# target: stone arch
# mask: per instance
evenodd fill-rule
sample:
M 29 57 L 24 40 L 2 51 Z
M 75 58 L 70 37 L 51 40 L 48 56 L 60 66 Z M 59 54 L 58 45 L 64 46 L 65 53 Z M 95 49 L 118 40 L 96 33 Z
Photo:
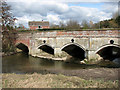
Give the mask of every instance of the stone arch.
M 43 51 L 48 53 L 54 55 L 54 48 L 51 46 L 47 44 L 42 44 L 40 45 L 36 48 L 43 50 Z
M 17 43 L 16 46 L 18 49 L 22 50 L 22 52 L 29 53 L 29 48 L 26 44 L 19 42 L 21 43 Z
M 99 55 L 104 59 L 107 59 L 111 61 L 115 59 L 116 58 L 120 58 L 120 45 L 114 44 L 107 44 L 102 46 L 97 50 L 94 52 Z
M 76 43 L 70 43 L 63 45 L 61 49 L 61 51 L 64 51 L 70 55 L 74 57 L 78 58 L 82 60 L 86 58 L 86 49 L 84 48 L 80 45 Z

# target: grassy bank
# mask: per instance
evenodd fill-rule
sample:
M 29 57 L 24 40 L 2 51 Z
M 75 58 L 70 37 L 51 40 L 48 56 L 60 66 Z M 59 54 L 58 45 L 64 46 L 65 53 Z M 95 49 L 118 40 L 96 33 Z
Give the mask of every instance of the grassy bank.
M 31 74 L 2 74 L 3 80 L 2 79 L 3 88 L 117 88 L 118 86 L 118 80 L 111 81 L 111 80 L 104 81 L 104 79 L 92 79 L 86 80 L 76 76 L 67 76 L 60 74 L 56 75 L 58 74 L 42 74 L 35 73 Z

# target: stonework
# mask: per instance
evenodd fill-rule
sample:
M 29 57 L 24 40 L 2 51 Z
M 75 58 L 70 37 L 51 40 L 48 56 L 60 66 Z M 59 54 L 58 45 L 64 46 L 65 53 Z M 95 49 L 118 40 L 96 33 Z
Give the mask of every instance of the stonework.
M 120 36 L 119 37 L 120 31 L 120 30 L 100 30 L 98 31 L 94 30 L 90 30 L 88 31 L 67 31 L 69 32 L 63 31 L 54 31 L 48 32 L 26 33 L 21 33 L 20 32 L 19 37 L 16 41 L 16 44 L 21 43 L 25 44 L 29 49 L 29 53 L 30 55 L 38 57 L 43 56 L 57 57 L 64 58 L 62 57 L 66 57 L 70 54 L 68 54 L 61 50 L 63 50 L 63 48 L 67 47 L 66 50 L 70 50 L 73 47 L 69 47 L 68 46 L 72 45 L 81 48 L 80 50 L 83 50 L 85 53 L 85 59 L 89 59 L 87 60 L 94 59 L 98 59 L 100 58 L 98 54 L 97 53 L 98 49 L 99 49 L 107 45 L 109 46 L 113 46 L 118 47 L 120 48 L 119 40 Z M 42 46 L 43 46 L 43 49 L 47 48 L 44 46 L 48 46 L 51 50 L 54 50 L 54 55 L 49 54 L 38 48 Z M 114 42 L 112 45 L 110 42 L 110 40 L 113 40 Z M 72 40 L 73 38 L 73 42 Z

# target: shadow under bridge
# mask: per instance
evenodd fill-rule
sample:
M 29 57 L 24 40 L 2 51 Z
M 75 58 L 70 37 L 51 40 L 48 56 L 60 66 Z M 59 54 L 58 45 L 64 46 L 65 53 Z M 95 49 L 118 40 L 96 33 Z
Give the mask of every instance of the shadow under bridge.
M 118 45 L 113 44 L 109 45 L 105 45 L 98 49 L 96 52 L 98 54 L 104 59 L 106 59 L 112 61 L 117 58 L 120 58 L 120 46 Z
M 26 44 L 20 43 L 16 45 L 17 48 L 21 50 L 23 50 L 21 51 L 28 54 L 29 52 L 28 46 L 24 45 Z
M 86 55 L 86 51 L 83 47 L 78 44 L 74 43 L 69 43 L 71 44 L 67 44 L 63 46 L 61 50 L 66 52 L 67 53 L 71 56 L 76 57 L 74 58 L 79 58 L 81 60 L 85 59 Z
M 45 52 L 49 54 L 55 55 L 54 54 L 54 48 L 49 45 L 45 44 L 41 45 L 37 48 L 40 49 Z

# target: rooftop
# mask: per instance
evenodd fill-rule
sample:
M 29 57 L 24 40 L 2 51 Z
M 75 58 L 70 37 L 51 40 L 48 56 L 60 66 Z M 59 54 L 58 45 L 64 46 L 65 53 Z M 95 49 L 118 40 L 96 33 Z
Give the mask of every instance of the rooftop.
M 45 26 L 49 26 L 49 21 L 29 21 L 28 24 L 31 25 L 40 25 Z

